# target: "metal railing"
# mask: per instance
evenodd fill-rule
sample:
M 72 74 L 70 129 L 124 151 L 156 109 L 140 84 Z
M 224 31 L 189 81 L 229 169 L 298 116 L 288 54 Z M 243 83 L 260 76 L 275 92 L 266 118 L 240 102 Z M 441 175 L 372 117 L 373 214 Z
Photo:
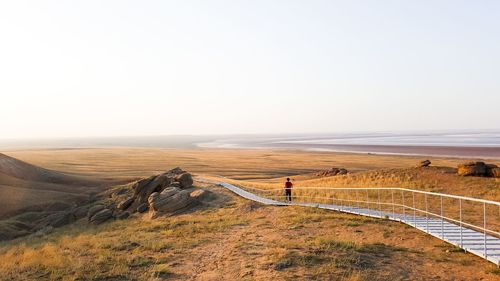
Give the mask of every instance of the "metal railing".
M 357 214 L 394 220 L 403 222 L 491 261 L 499 265 L 500 255 L 500 202 L 461 196 L 392 187 L 374 188 L 339 188 L 317 187 L 293 187 L 293 204 L 302 205 L 316 204 L 318 206 Z M 283 188 L 273 189 L 268 189 L 241 187 L 243 189 L 265 198 L 288 204 L 285 197 Z

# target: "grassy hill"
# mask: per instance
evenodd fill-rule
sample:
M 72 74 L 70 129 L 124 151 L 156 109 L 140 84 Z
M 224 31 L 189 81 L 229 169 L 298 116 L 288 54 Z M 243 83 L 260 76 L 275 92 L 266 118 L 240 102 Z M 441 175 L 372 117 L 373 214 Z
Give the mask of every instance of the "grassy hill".
M 0 153 L 0 219 L 29 211 L 53 210 L 54 206 L 63 203 L 71 206 L 88 199 L 89 195 L 100 191 L 106 186 L 114 183 L 113 181 L 97 179 L 74 174 L 68 174 L 39 167 Z

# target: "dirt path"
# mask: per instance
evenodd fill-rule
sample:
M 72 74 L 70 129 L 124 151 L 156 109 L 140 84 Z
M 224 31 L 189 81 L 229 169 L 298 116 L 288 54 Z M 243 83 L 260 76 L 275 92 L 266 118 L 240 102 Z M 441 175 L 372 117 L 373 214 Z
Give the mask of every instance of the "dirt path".
M 242 235 L 246 232 L 245 227 L 238 227 L 238 228 L 228 233 L 224 233 L 217 242 L 204 249 L 200 256 L 197 259 L 198 263 L 194 265 L 194 274 L 190 280 L 220 280 L 228 278 L 235 280 L 241 277 L 242 270 L 241 266 L 241 262 L 235 254 L 238 244 L 241 240 Z

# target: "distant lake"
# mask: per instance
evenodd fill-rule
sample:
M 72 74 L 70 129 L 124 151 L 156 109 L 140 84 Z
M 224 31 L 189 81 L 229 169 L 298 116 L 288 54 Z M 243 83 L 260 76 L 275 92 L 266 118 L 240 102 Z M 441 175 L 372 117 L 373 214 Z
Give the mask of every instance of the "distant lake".
M 375 133 L 344 133 L 317 135 L 259 136 L 250 136 L 230 137 L 206 143 L 199 143 L 197 146 L 219 148 L 271 148 L 294 149 L 313 151 L 322 151 L 389 154 L 445 156 L 472 158 L 500 158 L 500 130 L 486 130 L 484 131 L 456 131 L 421 133 L 423 132 L 413 133 L 385 132 Z

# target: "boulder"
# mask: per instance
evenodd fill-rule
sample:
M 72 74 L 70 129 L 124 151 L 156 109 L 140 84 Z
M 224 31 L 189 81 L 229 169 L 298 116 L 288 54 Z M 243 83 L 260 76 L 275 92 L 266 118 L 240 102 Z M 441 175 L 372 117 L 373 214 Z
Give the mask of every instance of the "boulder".
M 500 168 L 496 167 L 497 168 L 491 168 L 488 173 L 490 177 L 499 178 L 500 178 Z
M 174 195 L 180 191 L 180 189 L 176 187 L 171 187 L 173 186 L 169 187 L 168 187 L 165 189 L 160 193 L 158 194 L 164 197 L 169 197 Z
M 117 206 L 117 208 L 121 210 L 125 210 L 133 203 L 135 199 L 132 197 L 130 198 L 129 198 L 125 200 L 120 202 Z
M 148 200 L 150 209 L 156 212 L 171 213 L 179 210 L 188 206 L 193 200 L 190 195 L 188 191 L 182 190 L 175 188 L 169 188 L 168 192 L 157 193 L 153 193 Z
M 171 186 L 169 187 L 175 187 L 180 189 L 181 187 L 182 189 L 182 186 L 180 182 L 175 181 L 169 185 Z
M 340 170 L 339 168 L 337 175 L 344 175 L 348 173 L 349 172 L 345 169 L 341 168 Z
M 486 164 L 486 176 L 491 177 L 495 177 L 494 173 L 494 169 L 498 168 L 498 166 L 494 164 Z
M 130 215 L 130 213 L 126 211 L 124 212 L 123 212 L 117 215 L 117 219 L 123 220 L 128 218 Z
M 87 213 L 87 217 L 89 221 L 95 214 L 104 209 L 105 209 L 105 206 L 103 205 L 95 205 L 90 208 L 89 209 Z
M 182 189 L 192 188 L 193 182 L 192 175 L 189 173 L 185 172 L 180 174 L 179 174 L 175 177 L 175 181 L 180 183 Z
M 486 166 L 484 162 L 468 162 L 458 165 L 458 169 L 457 171 L 458 175 L 463 176 L 485 176 L 486 174 Z
M 90 207 L 87 205 L 83 206 L 81 206 L 76 208 L 72 210 L 72 212 L 76 220 L 78 220 L 86 217 L 88 213 Z
M 146 203 L 142 203 L 144 204 L 139 205 L 136 210 L 137 212 L 142 213 L 146 212 L 148 209 L 148 204 Z
M 169 186 L 173 179 L 166 174 L 160 174 L 162 175 L 155 176 L 147 179 L 146 183 L 138 184 L 138 186 L 134 188 L 135 194 L 136 199 L 139 204 L 146 203 L 150 195 L 154 192 L 161 192 L 165 187 Z
M 198 202 L 201 202 L 205 200 L 209 200 L 210 198 L 210 192 L 207 191 L 202 189 L 197 189 L 190 193 L 190 197 L 194 200 Z
M 102 209 L 102 210 L 94 214 L 90 219 L 90 223 L 95 224 L 101 224 L 106 221 L 113 217 L 112 216 L 112 211 L 108 209 Z
M 427 167 L 431 165 L 431 161 L 429 160 L 423 160 L 425 161 L 421 161 L 418 166 L 419 167 Z
M 175 177 L 175 176 L 183 173 L 186 172 L 179 167 L 177 167 L 175 168 L 170 170 L 165 173 L 168 175 L 170 176 L 168 177 Z

